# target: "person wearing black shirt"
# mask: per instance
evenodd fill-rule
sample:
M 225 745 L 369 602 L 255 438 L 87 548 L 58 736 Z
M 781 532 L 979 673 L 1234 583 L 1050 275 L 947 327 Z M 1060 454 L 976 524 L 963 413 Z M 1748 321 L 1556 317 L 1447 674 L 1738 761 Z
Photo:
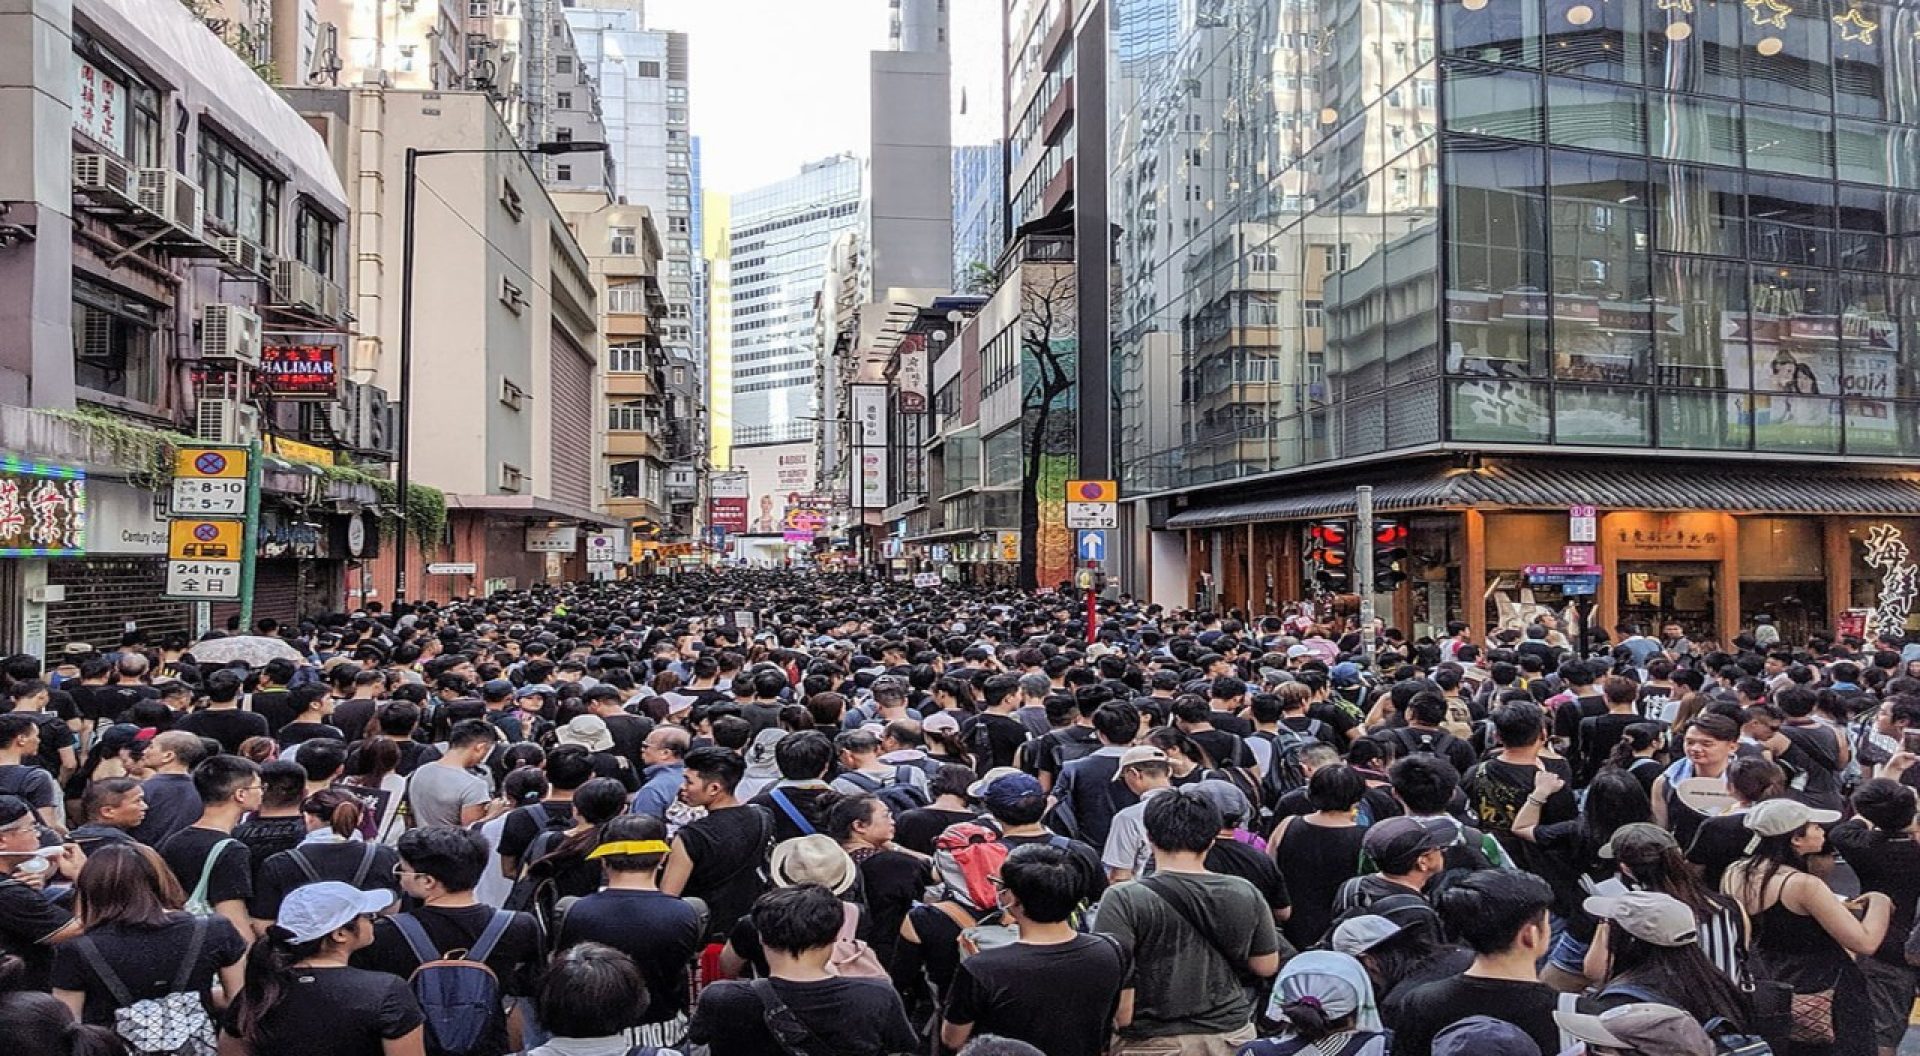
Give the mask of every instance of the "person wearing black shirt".
M 807 1036 L 801 1047 L 806 1051 L 830 1052 L 843 1056 L 881 1056 L 918 1051 L 920 1046 L 897 992 L 884 980 L 837 977 L 827 967 L 845 918 L 841 901 L 824 887 L 811 883 L 765 893 L 752 907 L 753 919 L 769 962 L 770 978 L 752 981 L 721 981 L 704 989 L 690 1024 L 688 1041 L 710 1046 L 711 1056 L 764 1056 L 784 1049 L 767 1028 L 768 1012 L 775 1004 L 789 1011 Z
M 940 1030 L 942 1044 L 951 1049 L 961 1049 L 971 1036 L 987 1034 L 1024 1041 L 1050 1056 L 1098 1056 L 1106 1050 L 1122 988 L 1131 973 L 1121 945 L 1107 935 L 1078 932 L 1069 921 L 1079 908 L 1080 872 L 1067 852 L 1041 844 L 1015 848 L 1001 868 L 1002 910 L 1020 929 L 1014 945 L 981 951 L 962 960 L 953 978 Z
M 644 1024 L 671 1022 L 688 1011 L 689 967 L 702 945 L 705 929 L 701 912 L 683 900 L 660 892 L 655 879 L 667 853 L 664 823 L 649 815 L 624 815 L 605 824 L 600 845 L 588 856 L 605 868 L 606 887 L 575 902 L 562 919 L 554 945 L 557 952 L 586 941 L 601 943 L 628 954 L 645 978 L 650 998 Z
M 282 656 L 269 661 L 261 670 L 257 687 L 248 700 L 248 709 L 264 717 L 267 721 L 273 735 L 283 743 L 290 743 L 278 737 L 282 728 L 299 716 L 307 703 L 288 689 L 297 669 L 293 661 Z
M 760 872 L 772 839 L 775 823 L 765 810 L 736 800 L 733 794 L 745 772 L 745 761 L 734 750 L 707 746 L 686 754 L 683 786 L 679 795 L 681 803 L 705 809 L 708 814 L 682 828 L 675 837 L 660 884 L 661 890 L 676 896 L 703 898 L 709 908 L 708 937 L 723 942 L 738 919 L 749 911 L 764 887 Z
M 191 779 L 204 807 L 198 821 L 168 837 L 156 848 L 173 872 L 190 902 L 196 898 L 230 921 L 241 934 L 250 934 L 251 926 L 245 903 L 252 893 L 252 859 L 247 845 L 232 835 L 244 815 L 259 809 L 264 794 L 260 768 L 248 759 L 224 754 L 213 756 L 196 767 Z
M 1178 729 L 1187 734 L 1204 752 L 1213 767 L 1252 766 L 1254 761 L 1252 753 L 1241 738 L 1223 730 L 1214 728 L 1211 722 L 1212 713 L 1205 700 L 1193 695 L 1184 695 L 1173 701 L 1172 712 Z M 1237 679 L 1220 681 L 1243 685 Z
M 321 737 L 347 741 L 345 731 L 327 721 L 330 702 L 324 687 L 317 684 L 310 684 L 288 692 L 286 708 L 292 716 L 276 729 L 275 739 L 283 748 Z
M 1628 727 L 1643 721 L 1638 710 L 1638 686 L 1631 679 L 1611 675 L 1602 682 L 1602 692 L 1607 711 L 1601 715 L 1584 717 L 1579 722 L 1578 740 L 1581 746 L 1580 769 L 1576 776 L 1580 785 L 1588 784 L 1606 763 Z
M 476 832 L 449 826 L 428 826 L 408 831 L 398 839 L 399 875 L 403 892 L 419 905 L 408 913 L 421 927 L 433 949 L 442 953 L 471 949 L 499 911 L 476 900 L 472 891 L 487 866 L 487 841 Z M 531 997 L 543 960 L 541 926 L 532 915 L 517 912 L 485 961 L 506 997 Z M 351 966 L 407 980 L 422 963 L 391 917 L 382 917 L 375 923 L 370 943 L 352 953 Z M 510 1052 L 506 1014 L 491 1015 L 482 1052 L 495 1056 Z
M 250 874 L 256 883 L 262 868 L 269 858 L 298 844 L 305 837 L 308 827 L 301 810 L 308 775 L 302 765 L 289 761 L 275 760 L 261 767 L 260 774 L 263 790 L 258 810 L 233 828 L 232 836 L 247 846 L 250 854 Z
M 55 946 L 80 933 L 80 924 L 64 909 L 45 897 L 39 884 L 27 883 L 12 876 L 21 862 L 40 853 L 39 831 L 29 805 L 18 797 L 0 794 L 0 953 L 19 957 L 26 971 L 17 986 L 44 990 Z M 59 856 L 60 869 L 70 877 L 78 873 L 82 859 L 78 850 L 65 850 Z
M 539 803 L 517 808 L 508 814 L 503 824 L 498 846 L 503 875 L 510 879 L 518 878 L 535 843 L 545 832 L 562 833 L 574 823 L 575 813 L 572 801 L 575 791 L 594 777 L 591 754 L 584 748 L 577 746 L 559 746 L 546 757 L 545 769 L 550 791 Z M 545 840 L 546 847 L 541 853 L 550 852 L 560 838 L 556 835 Z
M 1548 912 L 1553 893 L 1545 881 L 1529 874 L 1508 870 L 1485 870 L 1472 873 L 1445 891 L 1439 909 L 1447 925 L 1475 951 L 1474 963 L 1462 975 L 1424 984 L 1405 995 L 1393 1043 L 1394 1056 L 1431 1056 L 1434 1036 L 1447 1026 L 1471 1015 L 1484 1014 L 1511 1023 L 1532 1037 L 1542 1052 L 1558 1052 L 1558 1030 L 1553 1016 L 1556 1006 L 1555 992 L 1537 981 L 1536 964 L 1553 943 Z
M 1029 738 L 1027 726 L 1011 714 L 1020 703 L 1019 676 L 1008 674 L 990 676 L 983 684 L 985 711 L 962 718 L 960 734 L 962 742 L 973 755 L 976 772 L 983 776 L 992 768 L 1012 766 L 1016 754 Z
M 631 775 L 639 775 L 647 765 L 642 758 L 642 750 L 648 735 L 656 725 L 651 718 L 630 714 L 622 708 L 622 692 L 612 686 L 603 684 L 588 690 L 583 696 L 591 714 L 602 719 L 612 739 L 612 753 L 625 761 Z
M 955 764 L 944 764 L 930 777 L 928 790 L 934 801 L 929 806 L 906 811 L 895 818 L 895 841 L 899 846 L 923 855 L 931 855 L 934 850 L 934 839 L 950 825 L 975 819 L 979 813 L 968 806 L 969 789 L 974 783 L 974 773 L 966 767 Z

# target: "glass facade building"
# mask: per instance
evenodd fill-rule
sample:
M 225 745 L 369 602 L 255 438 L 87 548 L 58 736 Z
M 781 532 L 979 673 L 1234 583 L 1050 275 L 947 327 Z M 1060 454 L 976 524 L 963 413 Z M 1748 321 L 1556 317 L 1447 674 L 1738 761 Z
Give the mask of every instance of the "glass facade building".
M 1920 4 L 1839 0 L 1111 0 L 1110 182 L 1118 272 L 1113 318 L 1116 466 L 1135 495 L 1419 449 L 1780 454 L 1880 460 L 1920 456 Z

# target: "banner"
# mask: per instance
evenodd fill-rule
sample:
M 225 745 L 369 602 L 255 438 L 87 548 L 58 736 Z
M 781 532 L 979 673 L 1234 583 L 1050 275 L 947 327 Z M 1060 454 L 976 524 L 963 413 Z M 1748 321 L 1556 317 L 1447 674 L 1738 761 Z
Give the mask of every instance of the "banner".
M 304 335 L 296 342 L 277 335 L 271 335 L 261 348 L 261 362 L 256 371 L 257 380 L 275 397 L 287 399 L 332 401 L 340 397 L 339 361 L 344 335 Z

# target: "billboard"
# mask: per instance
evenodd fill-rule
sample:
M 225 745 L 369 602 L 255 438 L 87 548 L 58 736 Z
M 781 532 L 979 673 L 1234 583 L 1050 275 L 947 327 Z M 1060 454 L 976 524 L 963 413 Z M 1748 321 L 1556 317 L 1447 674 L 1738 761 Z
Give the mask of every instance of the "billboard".
M 280 337 L 262 344 L 260 365 L 255 369 L 260 382 L 275 397 L 289 399 L 338 400 L 341 390 L 338 366 L 344 335 L 304 335 L 297 342 Z
M 815 497 L 816 453 L 811 441 L 773 445 L 733 448 L 735 468 L 744 470 L 747 481 L 747 522 L 744 529 L 745 534 L 782 534 L 800 527 L 789 523 L 789 515 L 801 516 L 816 511 L 805 501 Z
M 85 474 L 81 469 L 40 464 L 9 457 L 0 458 L 0 557 L 78 556 L 85 552 L 87 505 Z
M 739 534 L 747 531 L 750 487 L 748 473 L 741 471 L 711 473 L 709 484 L 709 525 L 730 534 Z

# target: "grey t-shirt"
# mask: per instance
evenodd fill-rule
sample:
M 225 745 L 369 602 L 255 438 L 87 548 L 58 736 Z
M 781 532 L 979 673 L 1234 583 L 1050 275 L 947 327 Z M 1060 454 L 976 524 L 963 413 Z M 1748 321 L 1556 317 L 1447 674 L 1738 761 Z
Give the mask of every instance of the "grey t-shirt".
M 1111 887 L 1102 901 L 1096 928 L 1119 941 L 1133 963 L 1134 1019 L 1123 1034 L 1129 1038 L 1234 1032 L 1250 1022 L 1253 1009 L 1249 993 L 1239 977 L 1249 958 L 1278 952 L 1278 940 L 1271 910 L 1257 888 L 1244 878 L 1217 874 L 1159 873 L 1152 882 L 1173 887 L 1191 905 L 1202 907 L 1202 921 L 1236 959 L 1230 966 L 1211 940 L 1197 933 L 1163 897 L 1140 882 Z
M 421 766 L 409 777 L 406 798 L 415 826 L 440 825 L 460 825 L 463 807 L 485 803 L 492 797 L 488 780 L 461 769 L 436 763 Z

